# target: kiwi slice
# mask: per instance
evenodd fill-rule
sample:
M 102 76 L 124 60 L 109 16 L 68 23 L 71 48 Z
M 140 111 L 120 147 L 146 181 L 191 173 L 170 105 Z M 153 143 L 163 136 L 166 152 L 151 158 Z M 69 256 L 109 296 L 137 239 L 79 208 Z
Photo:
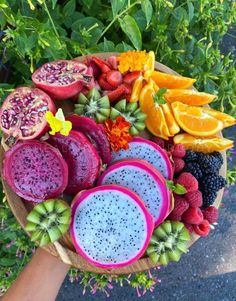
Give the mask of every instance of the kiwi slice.
M 74 110 L 76 114 L 84 116 L 95 119 L 97 123 L 104 123 L 108 118 L 110 114 L 110 102 L 108 96 L 104 96 L 102 97 L 96 88 L 92 88 L 86 96 L 82 93 L 80 93 L 77 103 L 76 105 L 75 103 L 75 110 Z
M 160 225 L 155 229 L 153 234 L 148 248 L 147 253 L 149 257 L 155 264 L 159 263 L 163 265 L 167 265 L 171 261 L 178 262 L 182 254 L 188 252 L 187 243 L 190 239 L 189 231 L 184 227 L 184 224 L 178 221 L 173 221 L 167 220 Z
M 134 136 L 139 134 L 139 132 L 145 129 L 145 121 L 147 116 L 146 114 L 142 112 L 140 108 L 138 108 L 138 103 L 129 103 L 124 99 L 118 102 L 115 106 L 111 108 L 111 112 L 110 117 L 113 121 L 114 120 L 119 116 L 123 116 L 131 125 L 130 130 L 130 134 Z
M 33 209 L 27 216 L 27 223 L 25 227 L 25 231 L 31 232 L 31 241 L 39 241 L 39 246 L 44 246 L 50 243 L 57 241 L 62 235 L 66 233 L 69 227 L 71 215 L 71 211 L 69 206 L 63 200 L 57 199 L 51 199 L 44 202 L 37 204 Z

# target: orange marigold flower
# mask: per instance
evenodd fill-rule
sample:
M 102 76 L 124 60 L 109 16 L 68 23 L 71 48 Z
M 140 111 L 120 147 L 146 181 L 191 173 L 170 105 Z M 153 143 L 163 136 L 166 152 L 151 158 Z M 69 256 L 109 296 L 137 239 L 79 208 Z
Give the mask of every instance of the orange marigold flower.
M 129 145 L 127 144 L 132 140 L 132 136 L 129 134 L 129 130 L 131 125 L 130 123 L 126 121 L 124 117 L 118 116 L 120 117 L 117 117 L 115 122 L 110 119 L 105 122 L 104 127 L 107 136 L 113 151 L 118 151 L 121 149 L 128 149 Z
M 118 68 L 121 73 L 124 73 L 128 71 L 143 71 L 147 62 L 148 58 L 148 53 L 147 55 L 146 51 L 126 51 L 128 52 L 121 53 L 117 58 L 118 64 Z

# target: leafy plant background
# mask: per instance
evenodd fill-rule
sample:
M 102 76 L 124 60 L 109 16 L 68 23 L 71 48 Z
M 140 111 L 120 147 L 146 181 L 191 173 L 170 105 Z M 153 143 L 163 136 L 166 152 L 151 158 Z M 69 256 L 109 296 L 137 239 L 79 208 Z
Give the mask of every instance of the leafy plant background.
M 223 37 L 236 22 L 236 7 L 234 1 L 222 0 L 115 0 L 108 1 L 98 0 L 71 0 L 67 1 L 47 0 L 0 0 L 0 50 L 1 54 L 0 65 L 1 74 L 0 79 L 0 101 L 18 85 L 31 84 L 31 73 L 44 62 L 60 59 L 68 59 L 81 55 L 98 52 L 115 51 L 119 52 L 135 49 L 154 50 L 158 61 L 169 66 L 183 75 L 197 78 L 196 86 L 198 90 L 216 94 L 219 98 L 211 105 L 216 109 L 226 112 L 236 117 L 236 69 L 232 54 L 222 55 L 220 49 L 220 44 Z M 8 288 L 34 252 L 34 247 L 11 214 L 1 188 L 0 216 L 0 291 L 4 292 Z M 71 281 L 78 280 L 93 292 L 101 290 L 108 294 L 108 290 L 112 287 L 112 278 L 105 276 L 79 272 L 73 269 L 69 273 Z M 140 273 L 130 277 L 120 277 L 114 280 L 121 284 L 126 281 L 139 292 L 153 289 L 158 280 L 149 273 Z M 228 172 L 229 183 L 233 184 L 236 178 L 235 167 Z

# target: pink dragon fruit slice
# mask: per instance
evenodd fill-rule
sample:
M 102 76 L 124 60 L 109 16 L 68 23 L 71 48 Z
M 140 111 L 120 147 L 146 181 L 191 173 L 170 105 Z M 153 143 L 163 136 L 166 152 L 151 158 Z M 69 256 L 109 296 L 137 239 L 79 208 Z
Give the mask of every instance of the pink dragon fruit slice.
M 165 180 L 161 174 L 150 164 L 143 160 L 135 159 L 128 159 L 124 160 L 121 160 L 109 166 L 107 170 L 102 174 L 98 181 L 98 185 L 115 184 L 123 186 L 128 188 L 132 190 L 139 195 L 144 202 L 146 207 L 154 218 L 155 226 L 159 225 L 165 218 L 168 214 L 171 207 L 171 197 L 170 193 L 165 184 Z
M 59 149 L 63 157 L 67 163 L 69 168 L 69 179 L 68 184 L 66 188 L 65 193 L 70 195 L 78 193 L 79 191 L 87 188 L 92 187 L 98 176 L 100 169 L 100 164 L 101 160 L 94 146 L 90 142 L 82 133 L 72 130 L 68 136 L 64 136 L 60 134 L 53 135 L 48 139 L 48 143 Z
M 131 264 L 138 260 L 144 253 L 150 240 L 154 226 L 152 217 L 145 207 L 141 199 L 132 191 L 124 187 L 116 185 L 106 185 L 98 187 L 78 193 L 74 199 L 72 207 L 72 219 L 70 229 L 72 240 L 77 252 L 90 263 L 101 268 L 120 268 Z
M 101 124 L 97 124 L 93 119 L 87 117 L 81 116 L 74 114 L 70 115 L 66 119 L 72 122 L 73 129 L 81 132 L 89 138 L 96 148 L 104 164 L 109 164 L 111 160 L 111 155 L 110 144 L 106 135 L 103 127 Z
M 3 176 L 13 191 L 18 195 L 26 200 L 36 202 L 41 202 L 44 200 L 58 197 L 65 189 L 68 181 L 68 166 L 58 150 L 45 142 L 37 141 L 25 141 L 23 142 L 19 142 L 6 152 L 3 164 Z
M 143 159 L 147 161 L 160 171 L 164 178 L 171 180 L 173 177 L 173 168 L 169 158 L 165 150 L 153 142 L 140 137 L 135 137 L 129 144 L 129 149 L 125 150 L 121 150 L 118 152 L 112 152 L 112 163 L 122 159 L 128 158 L 132 158 Z

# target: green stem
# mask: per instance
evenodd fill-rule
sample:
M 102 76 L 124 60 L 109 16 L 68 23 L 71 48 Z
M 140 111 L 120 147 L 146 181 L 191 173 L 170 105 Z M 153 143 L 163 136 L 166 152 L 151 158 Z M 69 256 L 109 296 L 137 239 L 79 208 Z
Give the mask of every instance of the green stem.
M 126 13 L 133 7 L 140 3 L 140 1 L 136 1 L 132 4 L 127 6 L 127 8 L 116 16 L 108 25 L 103 31 L 100 36 L 97 42 L 103 37 L 103 36 L 110 28 L 120 17 Z
M 56 28 L 53 20 L 47 6 L 46 2 L 45 0 L 43 4 L 45 9 L 45 10 L 47 14 L 53 28 L 54 32 L 58 39 L 60 38 L 60 37 Z

